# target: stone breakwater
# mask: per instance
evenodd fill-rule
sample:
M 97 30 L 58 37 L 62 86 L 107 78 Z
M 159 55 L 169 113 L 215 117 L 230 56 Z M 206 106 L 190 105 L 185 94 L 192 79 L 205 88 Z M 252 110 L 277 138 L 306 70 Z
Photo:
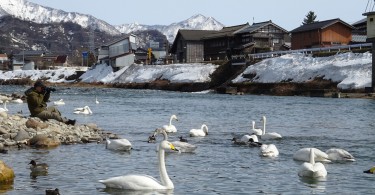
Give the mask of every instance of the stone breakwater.
M 37 148 L 46 147 L 56 147 L 60 145 L 91 143 L 91 142 L 100 143 L 107 137 L 111 139 L 117 139 L 118 135 L 103 131 L 95 124 L 69 125 L 53 120 L 43 121 L 38 118 L 32 117 L 25 117 L 21 115 L 9 115 L 3 112 L 0 115 L 0 152 L 7 152 L 7 148 L 18 147 L 18 148 L 33 147 Z

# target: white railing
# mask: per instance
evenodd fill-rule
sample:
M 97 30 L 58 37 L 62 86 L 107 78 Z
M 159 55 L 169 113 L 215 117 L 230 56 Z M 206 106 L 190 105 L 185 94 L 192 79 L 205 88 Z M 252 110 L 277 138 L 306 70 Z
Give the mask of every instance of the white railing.
M 372 47 L 372 43 L 364 43 L 364 44 L 344 45 L 335 46 L 331 47 L 314 48 L 306 49 L 292 50 L 282 51 L 278 51 L 262 53 L 237 55 L 233 55 L 231 59 L 245 59 L 243 60 L 252 59 L 257 59 L 270 58 L 279 56 L 287 54 L 298 53 L 304 53 L 306 54 L 315 52 L 319 52 L 328 51 L 328 52 L 338 50 L 336 51 L 347 50 L 351 51 L 350 50 L 355 48 L 359 48 L 360 49 L 365 48 Z

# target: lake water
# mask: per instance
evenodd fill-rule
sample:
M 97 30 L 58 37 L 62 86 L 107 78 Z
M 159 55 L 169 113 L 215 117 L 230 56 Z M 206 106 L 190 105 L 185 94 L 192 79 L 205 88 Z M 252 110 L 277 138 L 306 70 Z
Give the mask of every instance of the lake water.
M 97 88 L 60 88 L 51 96 L 51 102 L 64 98 L 66 105 L 58 107 L 67 118 L 76 118 L 79 124 L 94 123 L 106 130 L 116 133 L 132 142 L 134 149 L 130 152 L 114 152 L 106 150 L 104 144 L 64 145 L 54 149 L 42 149 L 12 150 L 7 154 L 0 154 L 2 160 L 14 169 L 16 176 L 13 187 L 3 191 L 7 194 L 44 194 L 45 189 L 59 188 L 61 194 L 147 194 L 140 192 L 117 190 L 108 190 L 97 180 L 134 173 L 146 174 L 159 178 L 155 144 L 145 142 L 154 129 L 168 123 L 171 115 L 176 114 L 180 120 L 172 122 L 178 129 L 177 134 L 172 134 L 169 139 L 173 141 L 182 135 L 198 147 L 194 154 L 168 154 L 166 158 L 167 170 L 175 186 L 175 190 L 164 192 L 146 192 L 150 194 L 329 194 L 375 194 L 375 175 L 362 173 L 375 164 L 375 101 L 366 99 L 345 99 L 293 97 L 256 96 L 252 95 L 235 96 L 211 93 L 185 93 L 162 91 Z M 324 151 L 334 147 L 345 149 L 355 156 L 356 161 L 349 163 L 325 163 L 328 174 L 326 179 L 319 181 L 301 180 L 297 174 L 301 162 L 293 161 L 292 156 L 297 150 L 305 147 L 315 147 Z M 249 131 L 252 120 L 256 121 L 257 127 L 261 126 L 260 120 L 263 115 L 267 116 L 267 131 L 283 134 L 283 140 L 265 142 L 272 143 L 278 147 L 280 154 L 277 158 L 260 158 L 258 148 L 241 147 L 233 145 L 231 141 L 234 135 L 239 136 Z M 50 164 L 48 175 L 32 177 L 27 166 L 31 159 Z M 198 128 L 204 123 L 209 127 L 209 136 L 202 138 L 188 138 L 189 129 Z M 73 114 L 73 108 L 89 105 L 94 115 L 82 116 Z M 1 93 L 23 93 L 26 87 L 12 86 L 0 86 Z M 22 110 L 24 115 L 28 115 L 27 104 L 9 104 L 10 114 Z M 101 104 L 94 104 L 96 95 Z

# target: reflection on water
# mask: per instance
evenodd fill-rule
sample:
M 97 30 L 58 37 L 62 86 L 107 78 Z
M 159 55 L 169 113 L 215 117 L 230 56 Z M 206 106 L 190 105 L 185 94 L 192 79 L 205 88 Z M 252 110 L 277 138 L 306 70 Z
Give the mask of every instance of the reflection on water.
M 111 188 L 107 188 L 99 190 L 108 194 L 117 195 L 171 195 L 173 194 L 173 190 L 143 190 L 139 191 L 129 190 L 116 189 Z
M 6 194 L 44 194 L 45 189 L 59 188 L 61 194 L 243 194 L 253 194 L 257 193 L 276 194 L 374 194 L 372 175 L 362 173 L 374 165 L 375 157 L 372 152 L 374 147 L 375 100 L 292 97 L 253 96 L 249 95 L 235 96 L 217 94 L 183 93 L 162 91 L 85 88 L 60 88 L 51 96 L 51 102 L 64 98 L 66 105 L 58 107 L 65 117 L 77 119 L 77 124 L 96 123 L 101 128 L 115 133 L 131 142 L 133 149 L 129 152 L 116 152 L 105 149 L 105 143 L 95 143 L 60 146 L 54 149 L 44 150 L 29 149 L 25 150 L 9 150 L 7 154 L 1 154 L 2 160 L 15 170 L 16 177 L 13 185 L 6 190 Z M 97 180 L 118 176 L 132 174 L 147 174 L 159 180 L 159 174 L 156 150 L 157 144 L 147 144 L 147 138 L 157 128 L 169 123 L 171 114 L 176 114 L 180 121 L 174 123 L 178 131 L 168 137 L 170 141 L 177 141 L 179 136 L 188 137 L 190 129 L 200 127 L 204 122 L 210 130 L 210 134 L 203 138 L 189 138 L 189 143 L 198 146 L 193 154 L 175 153 L 166 155 L 166 168 L 175 188 L 172 192 L 158 191 L 143 192 L 107 189 Z M 334 147 L 346 149 L 357 159 L 353 163 L 325 163 L 328 175 L 325 181 L 305 181 L 297 176 L 300 163 L 293 160 L 293 154 L 298 150 L 306 147 L 315 147 L 323 151 Z M 242 147 L 234 146 L 231 141 L 234 135 L 242 135 L 249 132 L 252 119 L 258 123 L 263 115 L 267 116 L 267 128 L 269 132 L 278 132 L 284 137 L 280 140 L 260 141 L 266 144 L 275 144 L 280 153 L 277 158 L 267 159 L 259 156 L 259 148 Z M 48 175 L 31 176 L 27 164 L 32 159 L 49 164 Z M 73 114 L 74 108 L 86 105 L 92 109 L 94 115 L 86 116 Z M 9 104 L 8 108 L 12 114 L 22 109 L 25 117 L 29 115 L 26 104 Z M 4 93 L 23 92 L 28 87 L 0 86 Z M 95 103 L 95 95 L 101 104 Z

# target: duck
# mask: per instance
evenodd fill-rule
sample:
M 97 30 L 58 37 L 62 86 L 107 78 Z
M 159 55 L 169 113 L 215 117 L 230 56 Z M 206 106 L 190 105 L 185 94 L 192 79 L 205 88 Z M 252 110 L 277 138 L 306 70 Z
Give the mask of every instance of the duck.
M 156 139 L 155 135 L 152 135 L 148 137 L 148 141 L 146 142 L 151 143 L 155 143 Z
M 274 144 L 262 144 L 260 148 L 260 156 L 265 157 L 277 157 L 279 154 L 279 152 L 277 148 Z
M 249 146 L 256 147 L 261 147 L 263 144 L 259 142 L 255 142 L 253 138 L 250 138 L 248 142 L 249 142 Z
M 261 129 L 255 128 L 255 121 L 252 121 L 252 127 L 251 131 L 254 135 L 258 135 L 259 136 L 263 134 L 263 130 Z
M 115 139 L 111 140 L 107 138 L 106 139 L 106 149 L 112 150 L 123 151 L 130 151 L 132 149 L 132 145 L 129 140 L 125 139 Z
M 46 195 L 60 195 L 59 190 L 60 189 L 56 188 L 54 189 L 46 189 L 45 191 Z
M 178 119 L 176 115 L 172 115 L 170 118 L 170 120 L 169 125 L 163 125 L 163 130 L 164 128 L 166 132 L 169 133 L 173 133 L 177 132 L 177 130 L 175 126 L 173 125 L 172 124 L 172 120 L 174 120 L 178 121 Z
M 370 170 L 363 171 L 364 173 L 375 174 L 375 166 L 369 169 Z
M 103 184 L 108 188 L 113 188 L 131 190 L 169 190 L 174 189 L 174 185 L 172 181 L 168 175 L 167 170 L 165 164 L 165 150 L 177 150 L 172 143 L 166 140 L 162 140 L 159 145 L 159 149 L 157 153 L 158 159 L 158 168 L 160 175 L 160 181 L 159 181 L 151 176 L 147 175 L 138 175 L 132 174 L 123 176 L 113 177 L 108 179 L 102 180 L 98 181 Z
M 190 136 L 193 137 L 203 137 L 207 135 L 208 135 L 208 127 L 204 124 L 203 123 L 200 129 L 191 129 L 189 132 Z
M 78 114 L 89 115 L 93 114 L 89 106 L 85 106 L 82 108 L 75 108 L 74 114 Z
M 231 140 L 234 145 L 247 145 L 247 142 L 244 142 L 240 140 L 235 137 Z
M 262 117 L 263 127 L 263 131 L 261 136 L 259 137 L 263 140 L 276 139 L 281 139 L 282 137 L 281 135 L 275 132 L 267 133 L 266 132 L 266 116 L 264 116 Z
M 293 155 L 293 159 L 298 161 L 302 161 L 309 162 L 310 160 L 310 152 L 311 148 L 303 148 L 299 150 Z M 314 148 L 314 161 L 323 162 L 331 162 L 331 161 L 326 153 L 316 148 Z
M 31 171 L 36 172 L 43 172 L 48 171 L 48 165 L 45 163 L 43 163 L 37 164 L 35 160 L 31 160 L 29 164 L 31 164 L 30 167 Z
M 315 153 L 314 155 L 315 148 L 309 148 L 310 152 L 309 157 L 309 162 L 305 162 L 301 165 L 299 170 L 298 172 L 298 176 L 302 177 L 315 178 L 324 178 L 327 176 L 327 172 L 325 166 L 320 162 L 315 162 Z
M 179 141 L 184 142 L 188 142 L 186 138 L 183 138 L 181 135 L 179 138 Z
M 55 101 L 52 103 L 55 105 L 59 105 L 57 106 L 61 105 L 65 105 L 65 103 L 63 99 L 59 99 L 61 100 Z
M 350 153 L 343 149 L 336 148 L 332 148 L 324 152 L 328 155 L 328 159 L 332 161 L 347 161 L 354 162 L 355 160 L 355 158 Z

